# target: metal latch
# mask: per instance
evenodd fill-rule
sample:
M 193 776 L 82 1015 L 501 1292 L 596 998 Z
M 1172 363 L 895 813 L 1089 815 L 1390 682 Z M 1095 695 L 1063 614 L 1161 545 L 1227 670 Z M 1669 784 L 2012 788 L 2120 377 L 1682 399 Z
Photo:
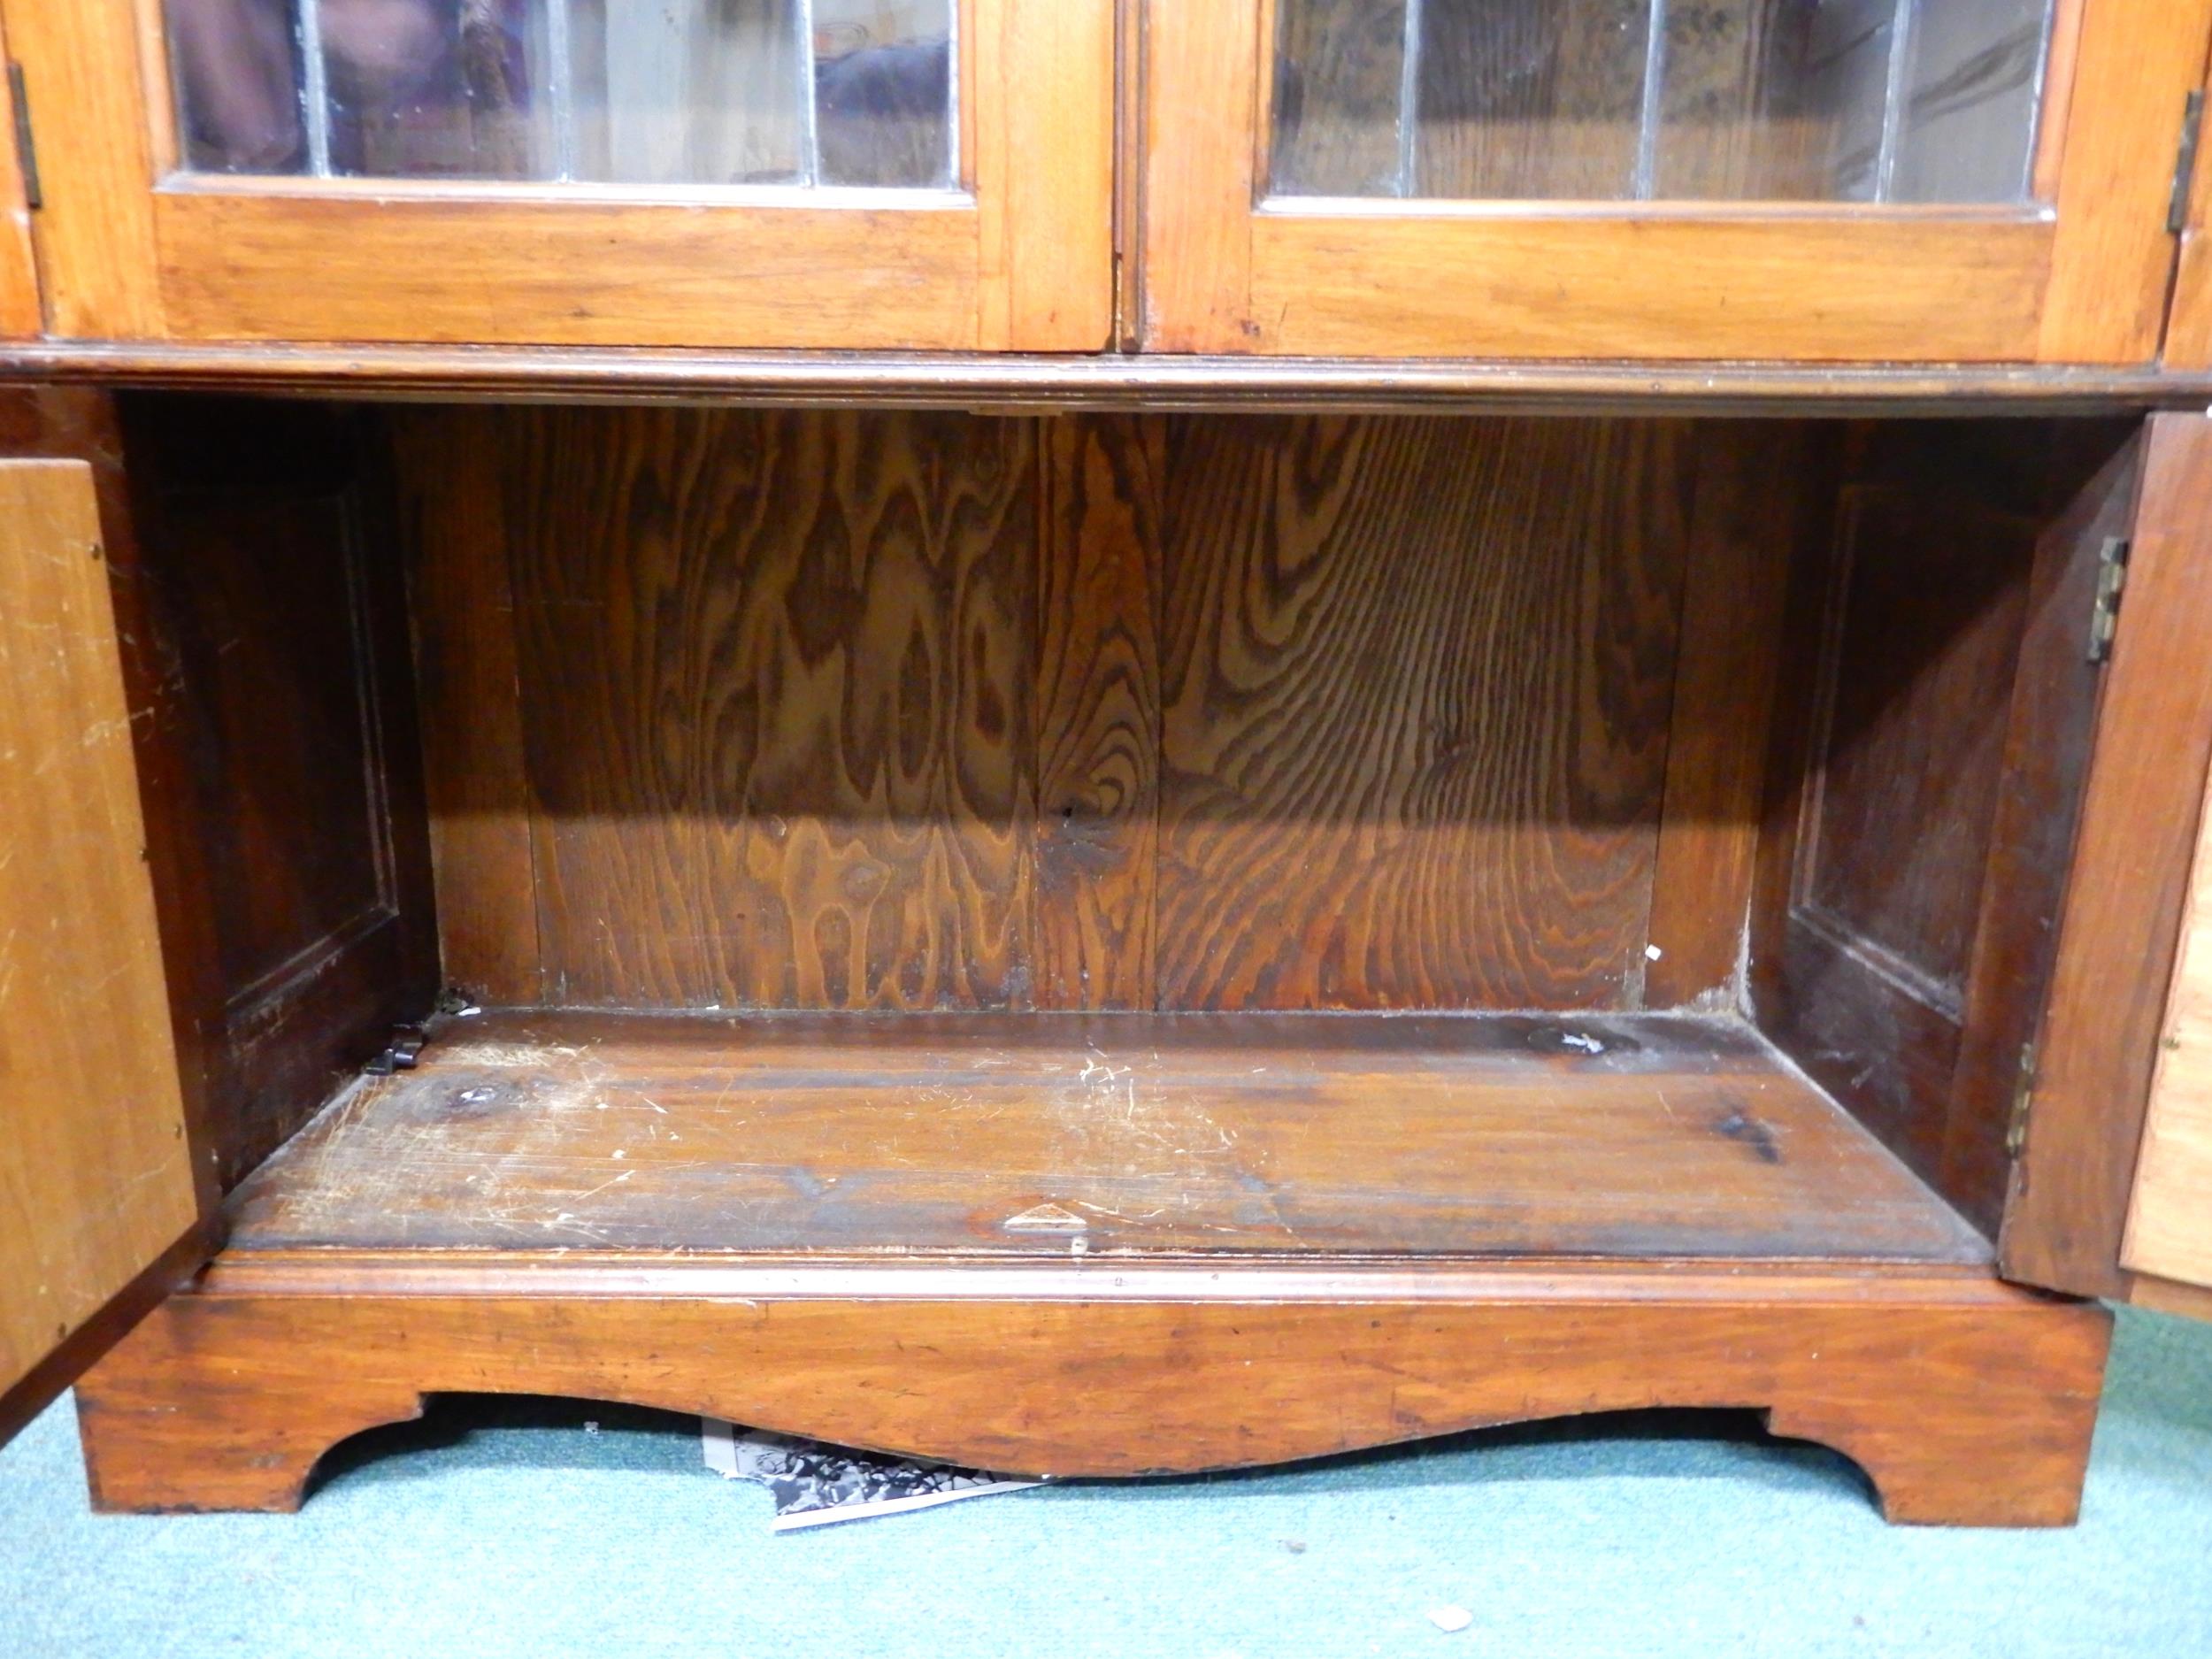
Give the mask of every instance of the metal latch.
M 20 64 L 11 60 L 6 66 L 8 93 L 12 114 L 14 134 L 26 204 L 30 210 L 42 208 L 42 195 L 23 67 Z
M 2108 537 L 2101 549 L 2086 652 L 2087 661 L 2098 664 L 2109 660 L 2116 632 L 2118 614 L 2126 582 L 2131 544 L 2124 537 Z
M 368 1062 L 365 1069 L 367 1074 L 374 1076 L 392 1075 L 398 1071 L 414 1070 L 418 1062 L 418 1057 L 426 1041 L 426 1033 L 419 1027 L 403 1025 L 395 1028 L 390 1042 Z
M 2005 1142 L 2008 1156 L 2017 1158 L 2024 1149 L 2037 1075 L 2037 1052 L 2035 1044 L 2032 1042 L 2023 1047 Z
M 2186 96 L 2185 113 L 2170 196 L 2167 227 L 2169 234 L 2177 234 L 2186 229 L 2193 174 L 2199 147 L 2204 102 L 2203 90 L 2192 90 Z

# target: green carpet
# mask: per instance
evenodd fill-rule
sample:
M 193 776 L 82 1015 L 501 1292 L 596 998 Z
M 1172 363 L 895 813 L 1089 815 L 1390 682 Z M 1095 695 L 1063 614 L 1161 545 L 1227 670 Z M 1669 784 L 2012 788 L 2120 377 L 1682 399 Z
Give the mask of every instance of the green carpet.
M 300 1516 L 140 1518 L 89 1516 L 69 1405 L 59 1404 L 0 1456 L 0 1655 L 755 1655 L 827 1659 L 882 1655 L 2212 1655 L 2212 1328 L 2124 1312 L 2081 1526 L 2057 1532 L 1937 1532 L 1884 1526 L 1852 1466 L 1822 1450 L 1763 1441 L 1730 1414 L 1646 1414 L 1487 1433 L 1268 1473 L 1173 1481 L 1072 1485 L 810 1532 L 770 1536 L 766 1494 L 703 1472 L 691 1420 L 568 1402 L 452 1401 L 426 1419 L 348 1444 Z M 1474 1615 L 1466 1632 L 1441 1634 L 1426 1612 L 1451 1603 Z

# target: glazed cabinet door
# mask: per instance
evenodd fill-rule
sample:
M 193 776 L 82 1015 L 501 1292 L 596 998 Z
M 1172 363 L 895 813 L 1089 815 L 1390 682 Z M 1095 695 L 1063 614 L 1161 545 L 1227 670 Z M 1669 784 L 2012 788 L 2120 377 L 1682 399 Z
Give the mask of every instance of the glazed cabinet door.
M 2203 74 L 2212 0 L 1150 0 L 1146 53 L 1145 336 L 1160 350 L 1360 356 L 2138 363 L 2157 353 L 2176 241 L 2168 226 L 2187 97 Z
M 1113 0 L 4 0 L 38 152 L 44 203 L 35 219 L 51 334 L 93 338 L 948 349 L 1096 350 L 1108 340 L 1111 303 Z
M 90 467 L 81 460 L 0 458 L 0 1440 L 13 1432 L 128 1327 L 203 1251 L 203 1192 L 196 1186 L 159 940 L 106 558 Z

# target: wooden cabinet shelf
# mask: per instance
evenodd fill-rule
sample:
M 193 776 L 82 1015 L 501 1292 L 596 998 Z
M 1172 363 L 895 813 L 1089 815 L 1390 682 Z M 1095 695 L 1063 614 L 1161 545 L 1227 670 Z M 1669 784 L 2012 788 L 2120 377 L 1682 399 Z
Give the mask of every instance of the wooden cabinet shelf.
M 1722 1018 L 1324 1015 L 763 1015 L 735 1018 L 514 1012 L 443 1024 L 413 1069 L 352 1087 L 245 1183 L 232 1200 L 231 1249 L 673 1251 L 809 1257 L 1313 1257 L 1986 1263 L 1985 1241 L 1750 1028 Z

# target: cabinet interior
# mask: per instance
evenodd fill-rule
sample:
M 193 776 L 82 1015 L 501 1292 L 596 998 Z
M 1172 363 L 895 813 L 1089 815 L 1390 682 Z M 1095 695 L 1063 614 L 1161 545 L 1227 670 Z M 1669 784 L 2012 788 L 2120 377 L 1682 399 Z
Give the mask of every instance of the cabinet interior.
M 2007 1114 L 2039 1006 L 2095 700 L 2087 598 L 2106 539 L 2125 532 L 2134 429 L 2128 422 L 963 413 L 635 407 L 391 408 L 139 394 L 124 412 L 143 629 L 127 641 L 142 703 L 188 784 L 149 793 L 149 831 L 190 1079 L 232 1196 L 233 1247 L 685 1249 L 768 1253 L 1195 1254 L 1986 1261 L 2005 1196 Z

